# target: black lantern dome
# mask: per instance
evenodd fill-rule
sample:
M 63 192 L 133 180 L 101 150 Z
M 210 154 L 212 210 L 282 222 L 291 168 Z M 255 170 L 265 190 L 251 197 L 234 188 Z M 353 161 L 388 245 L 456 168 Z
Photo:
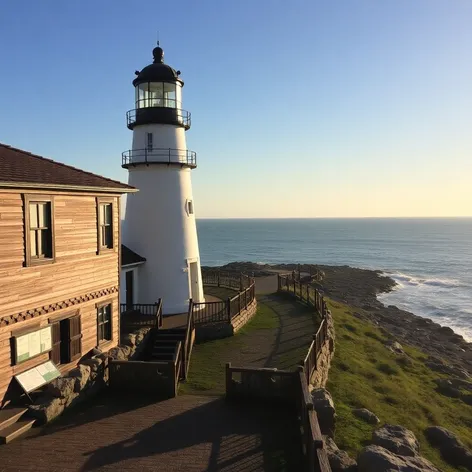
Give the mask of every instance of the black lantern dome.
M 190 125 L 190 113 L 182 109 L 182 88 L 184 83 L 180 78 L 180 71 L 177 71 L 168 65 L 164 63 L 164 51 L 159 45 L 153 49 L 154 62 L 140 71 L 135 72 L 137 76 L 133 81 L 135 89 L 135 109 L 128 111 L 127 116 L 127 124 L 128 128 L 133 129 L 137 125 L 154 123 L 159 124 L 170 124 L 184 127 L 185 129 L 189 129 Z
M 133 81 L 134 86 L 144 82 L 172 82 L 179 81 L 182 87 L 184 83 L 179 77 L 181 71 L 177 71 L 168 65 L 164 63 L 164 50 L 158 46 L 153 51 L 153 63 L 147 66 L 140 71 L 136 71 L 137 76 Z

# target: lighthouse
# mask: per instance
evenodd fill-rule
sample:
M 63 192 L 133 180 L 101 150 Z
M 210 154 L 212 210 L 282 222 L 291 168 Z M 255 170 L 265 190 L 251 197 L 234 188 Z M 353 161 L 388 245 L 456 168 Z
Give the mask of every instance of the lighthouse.
M 182 98 L 183 81 L 180 77 L 181 73 L 164 63 L 164 51 L 159 45 L 153 51 L 153 63 L 136 72 L 136 77 L 133 81 L 135 92 L 135 107 L 127 113 L 127 126 L 133 133 L 132 148 L 122 153 L 122 167 L 128 170 L 128 183 L 140 191 L 127 198 L 122 235 L 122 241 L 125 246 L 146 260 L 141 266 L 133 284 L 133 303 L 153 303 L 159 298 L 163 298 L 163 314 L 187 313 L 190 299 L 196 302 L 203 302 L 204 298 L 191 178 L 191 171 L 197 167 L 196 153 L 187 149 L 186 134 L 191 125 L 191 114 L 183 109 Z

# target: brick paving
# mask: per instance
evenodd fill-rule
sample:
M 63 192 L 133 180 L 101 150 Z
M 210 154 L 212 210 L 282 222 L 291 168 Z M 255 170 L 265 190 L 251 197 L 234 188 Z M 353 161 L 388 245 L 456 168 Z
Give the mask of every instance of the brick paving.
M 133 398 L 104 394 L 86 408 L 66 413 L 54 423 L 41 429 L 35 429 L 21 439 L 0 447 L 0 472 L 30 471 L 41 472 L 78 471 L 161 471 L 169 472 L 186 471 L 195 472 L 232 471 L 245 472 L 268 471 L 295 471 L 302 470 L 301 458 L 294 414 L 285 408 L 229 404 L 220 397 L 188 395 L 156 403 L 151 403 Z

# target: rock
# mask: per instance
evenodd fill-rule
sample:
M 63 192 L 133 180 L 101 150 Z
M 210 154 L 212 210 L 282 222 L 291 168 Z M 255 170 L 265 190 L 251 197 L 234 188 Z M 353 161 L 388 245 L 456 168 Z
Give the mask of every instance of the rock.
M 388 450 L 382 447 L 374 445 L 370 445 L 363 449 L 358 456 L 358 468 L 359 472 L 441 472 L 434 465 L 427 460 L 419 456 L 409 456 L 395 455 Z
M 69 396 L 74 392 L 75 384 L 75 378 L 65 377 L 60 377 L 51 381 L 47 386 L 47 390 L 53 397 L 58 398 L 65 398 Z
M 74 391 L 78 393 L 85 388 L 90 377 L 91 371 L 90 366 L 82 364 L 78 364 L 80 365 L 76 368 L 72 369 L 67 375 L 75 380 L 75 384 Z
M 448 397 L 455 398 L 460 398 L 461 396 L 461 392 L 459 388 L 453 386 L 452 382 L 450 380 L 446 379 L 436 379 L 435 381 L 437 385 L 437 391 L 442 394 Z
M 82 361 L 81 362 L 82 365 L 89 366 L 91 370 L 91 372 L 95 373 L 98 372 L 103 364 L 103 359 L 97 357 L 90 359 L 86 359 Z
M 112 348 L 108 352 L 108 357 L 109 357 L 115 360 L 127 360 L 129 357 L 131 353 L 131 348 L 128 346 L 120 346 Z
M 393 342 L 387 345 L 387 348 L 394 353 L 404 355 L 405 353 L 401 344 L 396 341 Z
M 355 472 L 358 470 L 356 461 L 349 456 L 345 451 L 339 449 L 333 440 L 329 436 L 324 436 L 325 446 L 332 472 Z
M 336 412 L 335 410 L 334 403 L 330 394 L 326 389 L 322 388 L 312 390 L 311 394 L 314 407 L 317 414 L 320 427 L 322 433 L 331 437 L 334 437 L 335 427 Z
M 128 334 L 122 338 L 121 343 L 121 344 L 129 346 L 133 349 L 136 345 L 137 334 L 131 333 L 130 333 Z
M 444 459 L 451 464 L 458 467 L 463 466 L 472 471 L 472 454 L 454 434 L 445 428 L 437 426 L 434 426 L 426 428 L 425 433 L 426 437 L 431 444 L 439 449 Z
M 430 358 L 429 360 L 425 362 L 425 365 L 434 371 L 450 375 L 454 374 L 453 373 L 453 368 L 439 359 L 432 359 Z
M 419 452 L 419 444 L 414 434 L 403 426 L 387 424 L 373 432 L 372 441 L 374 445 L 380 446 L 395 454 L 398 454 L 404 456 L 416 456 Z
M 52 420 L 59 416 L 64 411 L 65 405 L 62 399 L 58 398 L 44 398 L 40 399 L 40 403 L 36 404 L 30 405 L 28 409 L 28 414 L 32 417 L 37 419 L 38 423 L 43 424 L 47 423 Z
M 380 421 L 378 417 L 373 413 L 367 409 L 365 408 L 361 408 L 359 409 L 354 409 L 353 412 L 354 415 L 362 419 L 371 424 L 375 425 L 380 423 Z
M 450 384 L 451 382 L 452 386 L 460 389 L 460 388 L 471 391 L 472 393 L 472 383 L 463 379 L 459 378 L 454 378 L 450 379 Z

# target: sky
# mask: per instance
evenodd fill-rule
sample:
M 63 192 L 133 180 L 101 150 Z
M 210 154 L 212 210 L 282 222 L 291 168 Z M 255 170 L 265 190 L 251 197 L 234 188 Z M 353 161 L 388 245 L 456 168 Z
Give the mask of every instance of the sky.
M 126 128 L 125 111 L 134 108 L 133 74 L 150 63 L 158 35 L 168 64 L 183 72 L 183 108 L 192 112 L 192 127 L 187 133 L 187 147 L 197 152 L 198 167 L 192 174 L 196 217 L 205 218 L 472 216 L 472 2 L 468 0 L 227 0 L 182 0 L 178 2 L 111 0 L 0 0 L 0 142 L 126 182 L 128 172 L 121 168 L 121 153 L 131 147 L 132 132 Z

